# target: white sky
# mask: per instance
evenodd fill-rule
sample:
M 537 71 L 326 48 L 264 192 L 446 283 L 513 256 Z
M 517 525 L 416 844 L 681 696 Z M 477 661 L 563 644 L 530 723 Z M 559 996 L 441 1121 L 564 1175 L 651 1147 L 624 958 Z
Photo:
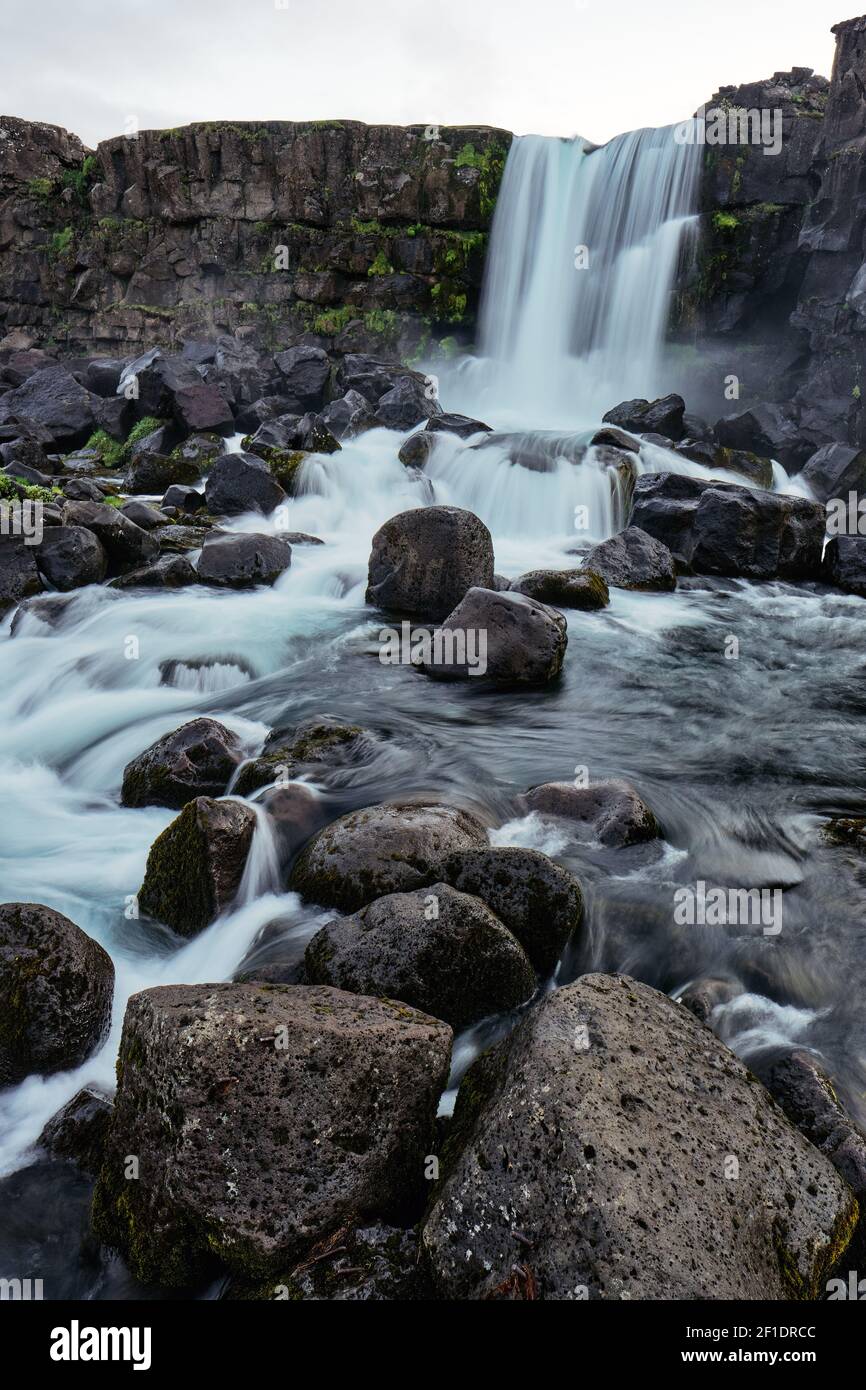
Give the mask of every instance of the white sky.
M 720 86 L 766 77 L 777 70 L 806 65 L 829 77 L 834 43 L 830 25 L 851 15 L 839 0 L 509 0 L 138 0 L 0 0 L 0 112 L 47 121 L 73 129 L 88 144 L 122 132 L 129 117 L 136 117 L 140 128 L 178 126 L 191 121 L 354 118 L 372 122 L 501 125 L 518 133 L 579 134 L 599 143 L 624 130 L 684 119 Z

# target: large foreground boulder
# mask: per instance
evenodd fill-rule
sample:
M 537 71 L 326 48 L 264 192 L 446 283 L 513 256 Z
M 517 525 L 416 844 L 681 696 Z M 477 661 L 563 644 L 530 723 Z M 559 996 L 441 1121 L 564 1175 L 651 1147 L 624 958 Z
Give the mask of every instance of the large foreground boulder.
M 197 797 L 219 797 L 224 793 L 231 777 L 243 757 L 242 745 L 236 735 L 213 719 L 203 717 L 191 721 L 158 739 L 128 764 L 124 771 L 121 799 L 123 805 L 134 807 L 157 805 L 179 810 L 189 801 Z
M 308 945 L 305 957 L 306 978 L 310 983 L 329 984 L 351 992 L 398 999 L 442 1019 L 456 1029 L 466 1028 L 486 1015 L 514 1008 L 533 994 L 537 982 L 531 964 L 515 938 L 482 901 L 440 882 L 425 889 L 382 896 L 354 916 L 336 919 L 322 928 Z
M 0 1086 L 18 1083 L 31 1073 L 48 1074 L 73 1068 L 84 1062 L 103 1040 L 109 1027 L 115 973 L 111 958 L 101 946 L 66 917 L 48 907 L 30 903 L 0 904 Z
M 438 619 L 446 617 L 473 586 L 492 587 L 494 571 L 493 543 L 489 530 L 472 512 L 449 506 L 433 506 L 400 513 L 385 523 L 373 537 L 366 597 L 367 602 L 386 609 Z
M 793 1128 L 745 1066 L 685 1010 L 660 993 L 626 977 L 590 975 L 544 998 L 508 1039 L 476 1062 L 461 1086 L 449 1142 L 452 1159 L 423 1230 L 424 1245 L 441 1296 L 461 1299 L 520 1297 L 528 1286 L 541 1299 L 815 1299 L 850 1238 L 858 1210 L 852 1193 L 824 1157 Z
M 442 879 L 461 892 L 479 897 L 507 927 L 523 947 L 540 978 L 544 979 L 552 973 L 567 943 L 582 926 L 584 911 L 582 889 L 575 876 L 539 851 L 520 847 L 508 846 L 466 850 L 448 856 L 441 867 Z
M 825 526 L 824 507 L 799 497 L 753 491 L 739 485 L 704 481 L 676 474 L 645 474 L 636 481 L 631 523 L 666 544 L 680 567 L 694 572 L 758 580 L 819 578 Z
M 344 815 L 317 834 L 298 859 L 291 874 L 290 887 L 310 900 L 351 913 L 384 894 L 410 891 L 434 882 L 445 856 L 461 850 L 487 847 L 487 836 L 482 823 L 466 811 L 446 805 L 397 803 L 373 806 Z
M 166 1286 L 188 1286 L 220 1262 L 242 1276 L 278 1277 L 320 1240 L 358 1217 L 400 1215 L 424 1197 L 424 1155 L 430 1154 L 436 1105 L 448 1073 L 452 1030 L 401 1003 L 346 994 L 330 988 L 213 984 L 151 989 L 133 996 L 128 1003 L 118 1061 L 119 1085 L 105 1159 L 94 1196 L 93 1215 L 97 1235 L 123 1251 L 136 1278 Z M 128 1154 L 140 1156 L 139 1180 L 125 1177 Z
M 567 782 L 546 783 L 536 786 L 526 793 L 523 800 L 528 810 L 569 819 L 588 832 L 592 839 L 611 847 L 622 847 L 660 837 L 661 830 L 655 815 L 629 783 L 617 779 L 583 786 Z
M 253 587 L 262 584 L 272 585 L 291 564 L 292 548 L 282 537 L 266 534 L 213 532 L 206 537 L 197 565 L 197 573 L 201 582 L 218 587 L 237 589 Z
M 676 571 L 673 557 L 667 546 L 633 524 L 608 540 L 593 548 L 584 558 L 584 567 L 600 575 L 607 585 L 630 590 L 645 591 L 672 591 L 676 586 Z
M 506 685 L 542 685 L 554 679 L 561 671 L 568 639 L 566 618 L 559 611 L 520 593 L 495 591 L 489 588 L 472 587 L 437 632 L 432 643 L 431 659 L 420 664 L 429 677 L 447 680 L 480 677 Z
M 182 812 L 152 844 L 148 857 L 144 881 L 138 896 L 140 910 L 189 938 L 204 929 L 234 898 L 241 883 L 256 826 L 256 815 L 252 808 L 238 801 L 199 797 L 187 803 Z

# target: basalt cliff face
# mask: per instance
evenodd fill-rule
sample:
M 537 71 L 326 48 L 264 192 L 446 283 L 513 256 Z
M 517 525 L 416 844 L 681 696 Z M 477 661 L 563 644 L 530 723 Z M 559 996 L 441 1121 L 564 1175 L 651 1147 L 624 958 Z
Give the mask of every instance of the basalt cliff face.
M 90 153 L 76 137 L 56 127 L 4 117 L 0 121 L 0 325 L 74 352 L 110 351 L 220 332 L 241 333 L 270 348 L 303 338 L 340 350 L 377 349 L 384 355 L 412 356 L 434 340 L 464 337 L 471 328 L 480 288 L 488 232 L 511 135 L 491 128 L 367 126 L 358 122 L 212 124 L 114 137 Z
M 761 146 L 729 145 L 706 149 L 702 194 L 702 223 L 695 264 L 680 304 L 680 334 L 718 362 L 719 370 L 742 374 L 750 398 L 765 396 L 789 404 L 802 436 L 818 445 L 831 440 L 866 443 L 866 421 L 861 394 L 866 384 L 866 16 L 835 25 L 836 53 L 830 82 L 801 67 L 765 81 L 719 91 L 708 105 L 781 112 L 783 139 L 779 154 L 765 154 Z

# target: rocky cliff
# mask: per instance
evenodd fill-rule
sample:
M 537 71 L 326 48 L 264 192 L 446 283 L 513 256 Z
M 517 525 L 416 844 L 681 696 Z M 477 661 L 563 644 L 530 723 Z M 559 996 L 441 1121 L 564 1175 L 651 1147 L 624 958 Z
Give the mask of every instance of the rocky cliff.
M 782 112 L 783 142 L 779 155 L 767 155 L 759 146 L 731 145 L 706 149 L 702 194 L 702 224 L 695 266 L 681 303 L 680 330 L 719 371 L 741 374 L 747 399 L 770 397 L 788 406 L 804 440 L 818 445 L 832 439 L 866 443 L 866 419 L 860 394 L 866 382 L 866 214 L 863 155 L 866 147 L 866 16 L 835 25 L 836 55 L 830 82 L 801 67 L 766 81 L 721 89 L 709 105 Z
M 303 336 L 339 350 L 370 349 L 411 358 L 432 338 L 445 341 L 470 335 L 481 282 L 488 231 L 511 134 L 490 128 L 367 126 L 359 122 L 207 124 L 112 138 L 90 153 L 76 137 L 56 127 L 4 117 L 0 121 L 0 326 L 74 351 L 121 350 L 128 344 L 171 343 L 182 337 L 243 330 L 265 348 Z

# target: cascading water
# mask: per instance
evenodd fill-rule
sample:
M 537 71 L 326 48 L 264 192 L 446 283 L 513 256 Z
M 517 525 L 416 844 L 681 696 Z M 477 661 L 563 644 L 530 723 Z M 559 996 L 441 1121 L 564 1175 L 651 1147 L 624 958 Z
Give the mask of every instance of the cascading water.
M 689 227 L 697 156 L 666 132 L 638 132 L 590 152 L 575 142 L 520 140 L 512 151 L 496 222 L 484 307 L 484 358 L 441 380 L 445 407 L 478 414 L 501 434 L 484 449 L 443 434 L 420 474 L 398 462 L 399 435 L 376 429 L 304 464 L 284 527 L 320 537 L 324 545 L 295 545 L 291 568 L 270 588 L 225 593 L 194 585 L 175 592 L 86 588 L 0 622 L 0 785 L 5 827 L 0 843 L 0 898 L 42 902 L 65 913 L 110 950 L 118 973 L 111 1034 L 101 1052 L 74 1073 L 32 1078 L 0 1093 L 0 1174 L 22 1167 L 45 1121 L 86 1081 L 109 1085 L 128 994 L 157 984 L 230 979 L 252 949 L 258 964 L 274 939 L 298 951 L 321 922 L 322 911 L 287 892 L 276 822 L 259 804 L 253 850 L 236 904 L 190 942 L 126 912 L 141 883 L 149 847 L 173 818 L 171 810 L 120 806 L 123 767 L 155 739 L 189 719 L 208 714 L 232 728 L 252 757 L 270 731 L 328 713 L 373 731 L 366 758 L 309 789 L 325 820 L 373 802 L 419 796 L 474 806 L 488 819 L 494 844 L 521 843 L 547 851 L 581 877 L 588 901 L 584 951 L 567 969 L 627 970 L 667 991 L 714 972 L 741 984 L 741 999 L 723 1018 L 725 1036 L 745 1053 L 782 1038 L 818 1049 L 856 1107 L 866 1079 L 866 1054 L 856 1017 L 866 890 L 857 871 L 820 842 L 817 828 L 828 809 L 860 805 L 851 784 L 866 773 L 836 711 L 862 714 L 858 599 L 778 585 L 695 584 L 675 594 L 634 594 L 612 588 L 610 607 L 599 613 L 568 612 L 569 655 L 556 688 L 519 693 L 431 683 L 409 667 L 383 666 L 377 658 L 382 616 L 364 603 L 370 537 L 394 513 L 436 502 L 470 508 L 491 528 L 499 573 L 575 565 L 575 508 L 586 506 L 592 523 L 583 540 L 604 538 L 623 521 L 603 458 L 583 448 L 604 411 L 626 397 L 664 392 L 661 351 L 674 268 Z M 605 850 L 522 814 L 516 795 L 530 784 L 571 777 L 576 763 L 591 767 L 593 778 L 624 777 L 638 785 L 666 828 L 664 849 Z M 702 878 L 735 883 L 747 861 L 749 881 L 786 884 L 785 931 L 776 943 L 704 928 L 675 938 L 669 923 L 673 887 Z M 632 466 L 707 475 L 700 466 L 646 442 Z M 229 528 L 260 532 L 277 523 L 256 513 L 230 521 Z M 727 663 L 719 653 L 731 630 L 751 659 Z M 475 1034 L 458 1042 L 454 1066 L 462 1069 L 479 1045 Z M 574 269 L 574 247 L 588 246 L 589 270 Z M 515 463 L 512 430 L 533 463 Z M 130 633 L 138 637 L 138 660 L 124 657 Z
M 656 396 L 665 390 L 662 351 L 677 268 L 691 229 L 695 226 L 701 146 L 677 143 L 673 127 L 632 131 L 595 150 L 582 142 L 531 136 L 515 139 L 508 159 L 493 224 L 480 321 L 481 360 L 469 367 L 467 386 L 479 411 L 504 406 L 523 421 L 555 428 L 588 426 L 621 399 Z

